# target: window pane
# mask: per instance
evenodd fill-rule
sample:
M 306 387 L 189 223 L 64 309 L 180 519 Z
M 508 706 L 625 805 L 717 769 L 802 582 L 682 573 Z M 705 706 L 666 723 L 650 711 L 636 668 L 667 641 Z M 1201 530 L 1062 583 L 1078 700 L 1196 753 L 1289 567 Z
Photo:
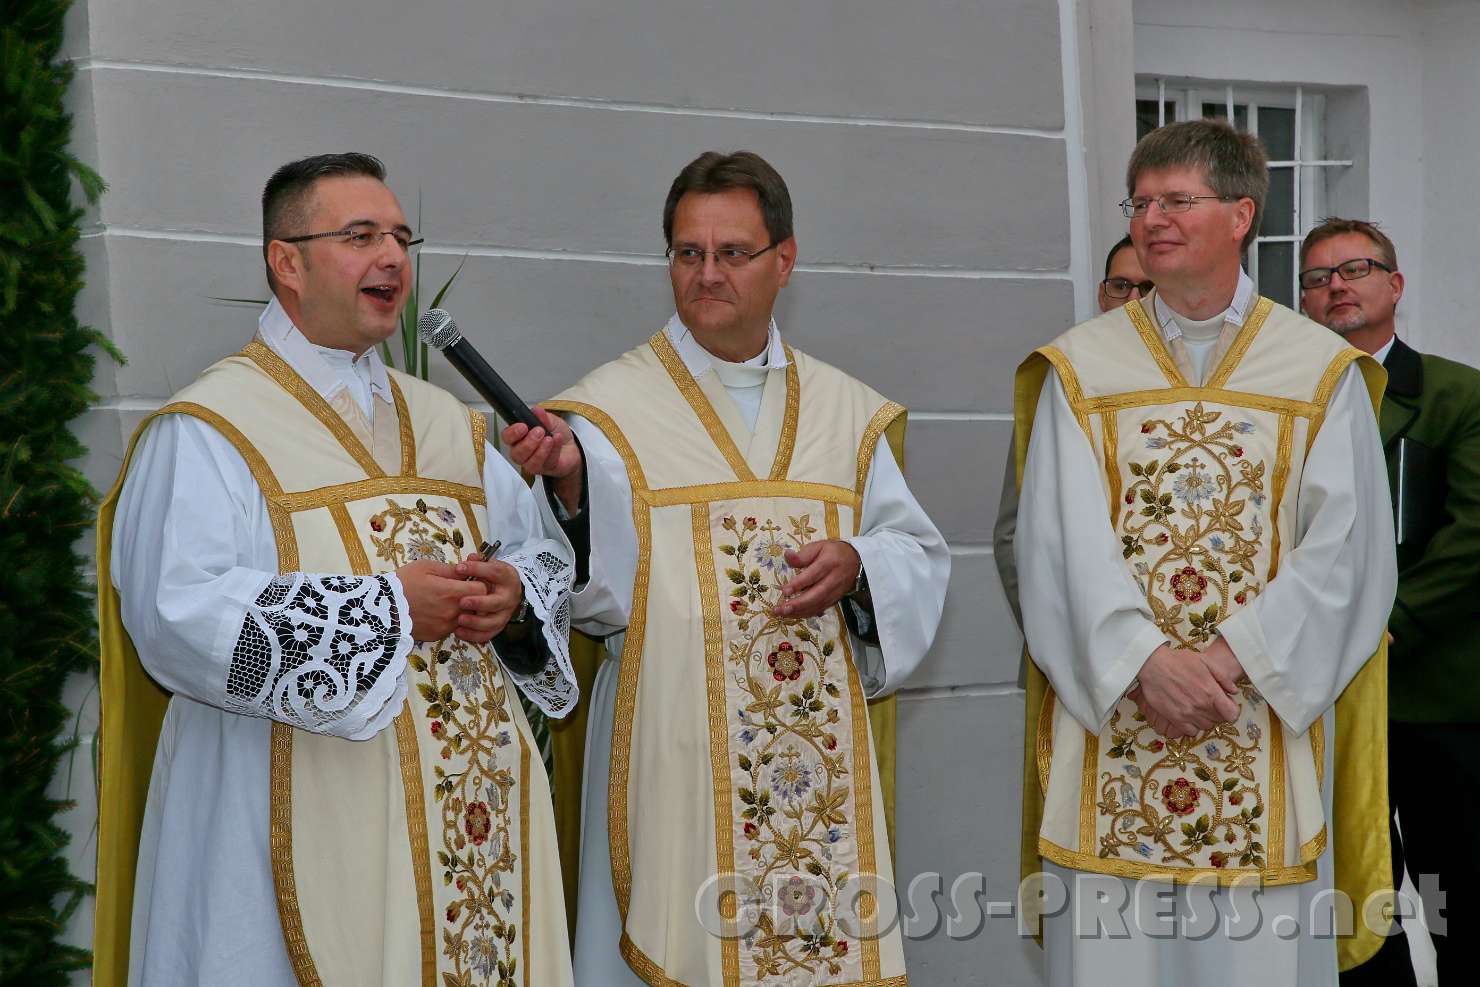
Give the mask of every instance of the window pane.
M 1265 236 L 1291 235 L 1295 232 L 1294 225 L 1294 169 L 1287 167 L 1269 169 L 1270 186 L 1258 235 Z
M 1258 268 L 1258 286 L 1260 293 L 1287 307 L 1294 307 L 1293 291 L 1295 244 L 1288 242 L 1272 242 L 1257 244 L 1259 257 Z
M 1226 102 L 1203 102 L 1201 116 L 1205 119 L 1226 119 Z M 1248 108 L 1247 104 L 1234 103 L 1234 127 L 1241 131 L 1248 131 Z
M 1136 108 L 1136 137 L 1138 141 L 1147 134 L 1158 128 L 1157 100 L 1153 99 L 1138 99 L 1135 104 Z M 1167 123 L 1175 122 L 1176 118 L 1175 111 L 1176 104 L 1172 101 L 1165 101 L 1164 106 L 1164 118 Z
M 1274 161 L 1293 160 L 1295 152 L 1294 141 L 1295 111 L 1291 108 L 1269 107 L 1260 105 L 1258 118 L 1259 134 L 1265 145 L 1269 159 Z

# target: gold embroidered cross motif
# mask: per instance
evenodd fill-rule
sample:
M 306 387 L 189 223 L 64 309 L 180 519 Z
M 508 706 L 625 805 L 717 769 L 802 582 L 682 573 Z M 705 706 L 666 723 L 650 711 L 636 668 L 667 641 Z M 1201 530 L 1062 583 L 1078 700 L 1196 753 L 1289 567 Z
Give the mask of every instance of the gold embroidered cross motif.
M 446 902 L 442 912 L 441 951 L 452 967 L 443 977 L 448 984 L 512 986 L 524 983 L 519 967 L 521 890 L 516 875 L 519 808 L 523 794 L 518 785 L 528 759 L 527 744 L 511 718 L 509 685 L 488 649 L 451 636 L 439 642 L 421 644 L 408 656 L 412 707 L 425 725 L 419 741 L 439 754 L 432 791 L 441 830 L 432 834 Z M 387 508 L 368 519 L 377 556 L 397 566 L 421 559 L 456 562 L 468 541 L 456 512 L 418 499 L 410 509 L 388 499 Z
M 1166 453 L 1166 459 L 1130 460 L 1120 527 L 1123 557 L 1130 561 L 1159 628 L 1183 648 L 1207 644 L 1215 635 L 1218 622 L 1261 592 L 1254 560 L 1265 540 L 1265 463 L 1246 459 L 1241 437 L 1256 431 L 1249 420 L 1223 420 L 1223 411 L 1206 411 L 1200 401 L 1174 421 L 1163 418 L 1147 419 L 1140 427 L 1147 449 Z

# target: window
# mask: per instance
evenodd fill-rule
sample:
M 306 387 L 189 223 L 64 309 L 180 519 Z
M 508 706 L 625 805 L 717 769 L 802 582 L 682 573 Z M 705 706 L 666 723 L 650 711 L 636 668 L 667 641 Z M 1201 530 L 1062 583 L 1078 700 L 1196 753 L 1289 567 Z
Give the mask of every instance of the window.
M 1166 123 L 1199 118 L 1232 119 L 1238 129 L 1255 133 L 1263 140 L 1269 157 L 1270 188 L 1256 240 L 1246 258 L 1246 268 L 1261 293 L 1293 309 L 1297 305 L 1298 247 L 1305 234 L 1326 215 L 1327 186 L 1334 169 L 1350 168 L 1352 161 L 1324 159 L 1325 94 L 1306 87 L 1259 87 L 1195 80 L 1178 80 L 1139 77 L 1136 103 L 1137 139 Z

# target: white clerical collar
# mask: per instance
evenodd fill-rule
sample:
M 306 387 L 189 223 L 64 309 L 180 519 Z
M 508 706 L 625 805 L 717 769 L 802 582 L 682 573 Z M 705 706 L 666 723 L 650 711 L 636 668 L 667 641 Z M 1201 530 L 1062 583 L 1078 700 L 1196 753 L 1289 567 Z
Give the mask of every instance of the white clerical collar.
M 390 403 L 393 399 L 386 368 L 376 348 L 372 347 L 358 358 L 350 352 L 318 346 L 302 334 L 274 296 L 259 318 L 259 333 L 265 343 L 282 358 L 318 393 L 327 400 L 342 387 L 349 387 L 354 394 L 362 388 L 356 381 L 368 382 L 369 392 Z
M 664 328 L 664 332 L 690 373 L 696 380 L 704 374 L 714 370 L 717 357 L 713 357 L 697 340 L 675 313 Z M 786 351 L 780 339 L 779 333 L 773 317 L 769 325 L 767 345 L 760 355 L 742 364 L 730 364 L 729 367 L 762 366 L 767 372 L 785 368 L 788 364 Z
M 1255 289 L 1252 281 L 1244 271 L 1240 269 L 1237 287 L 1230 305 L 1222 314 L 1222 320 L 1241 327 L 1256 297 Z M 1160 293 L 1153 290 L 1152 296 L 1154 313 L 1159 327 L 1165 341 L 1169 343 L 1183 334 L 1178 322 L 1179 313 L 1175 313 L 1162 299 Z
M 1396 335 L 1392 335 L 1385 344 L 1372 354 L 1373 359 L 1380 364 L 1384 364 L 1386 357 L 1393 347 L 1396 341 Z

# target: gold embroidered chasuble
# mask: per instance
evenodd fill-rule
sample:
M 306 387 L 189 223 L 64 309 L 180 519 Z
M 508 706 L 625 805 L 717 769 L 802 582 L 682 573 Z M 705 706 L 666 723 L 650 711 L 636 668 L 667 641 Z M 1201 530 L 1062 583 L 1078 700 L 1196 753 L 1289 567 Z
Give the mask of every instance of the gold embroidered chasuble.
M 714 373 L 695 381 L 663 333 L 595 372 L 545 407 L 581 415 L 601 429 L 623 458 L 631 484 L 639 561 L 615 704 L 608 810 L 613 882 L 623 923 L 621 953 L 641 979 L 652 985 L 760 984 L 905 985 L 902 946 L 894 915 L 890 852 L 865 700 L 840 608 L 808 620 L 779 620 L 768 615 L 788 574 L 783 552 L 819 538 L 840 538 L 858 530 L 864 484 L 881 434 L 904 410 L 835 369 L 792 350 L 786 374 L 770 374 L 753 438 Z M 710 915 L 706 932 L 695 907 Z
M 416 645 L 407 658 L 408 699 L 391 727 L 364 741 L 351 741 L 272 723 L 270 843 L 279 914 L 290 959 L 301 985 L 557 985 L 570 983 L 568 947 L 548 781 L 514 687 L 492 650 L 452 638 Z M 189 414 L 211 425 L 238 448 L 265 497 L 282 571 L 364 575 L 390 571 L 421 557 L 455 562 L 477 545 L 489 527 L 482 478 L 486 421 L 441 390 L 391 370 L 394 415 L 379 414 L 373 429 L 359 416 L 337 412 L 260 340 L 212 367 L 156 414 Z M 168 696 L 147 676 L 120 621 L 117 591 L 100 579 L 103 711 L 97 933 L 99 982 L 124 982 L 135 863 L 153 753 Z M 99 572 L 106 572 L 114 507 L 128 461 L 99 516 Z
M 1337 384 L 1353 361 L 1358 361 L 1375 406 L 1385 379 L 1380 366 L 1328 331 L 1261 297 L 1201 387 L 1186 381 L 1144 307 L 1137 301 L 1076 327 L 1030 356 L 1018 371 L 1016 452 L 1020 485 L 1038 397 L 1048 373 L 1055 372 L 1102 471 L 1110 523 L 1158 627 L 1176 647 L 1202 651 L 1217 635 L 1219 623 L 1257 598 L 1278 572 L 1282 549 L 1295 544 L 1296 501 L 1304 462 Z M 1336 881 L 1360 910 L 1371 893 L 1391 888 L 1385 789 L 1386 651 L 1380 649 L 1349 685 L 1336 709 L 1334 820 L 1327 820 L 1321 797 L 1327 738 L 1320 718 L 1304 734 L 1292 735 L 1249 681 L 1242 683 L 1239 717 L 1198 737 L 1168 741 L 1154 732 L 1129 699 L 1121 698 L 1102 731 L 1088 731 L 1059 704 L 1041 670 L 1028 663 L 1022 876 L 1038 872 L 1040 856 L 1074 870 L 1179 882 L 1293 884 L 1312 881 L 1332 823 L 1336 828 Z M 1343 968 L 1362 962 L 1379 941 L 1357 921 L 1357 933 L 1338 944 Z

